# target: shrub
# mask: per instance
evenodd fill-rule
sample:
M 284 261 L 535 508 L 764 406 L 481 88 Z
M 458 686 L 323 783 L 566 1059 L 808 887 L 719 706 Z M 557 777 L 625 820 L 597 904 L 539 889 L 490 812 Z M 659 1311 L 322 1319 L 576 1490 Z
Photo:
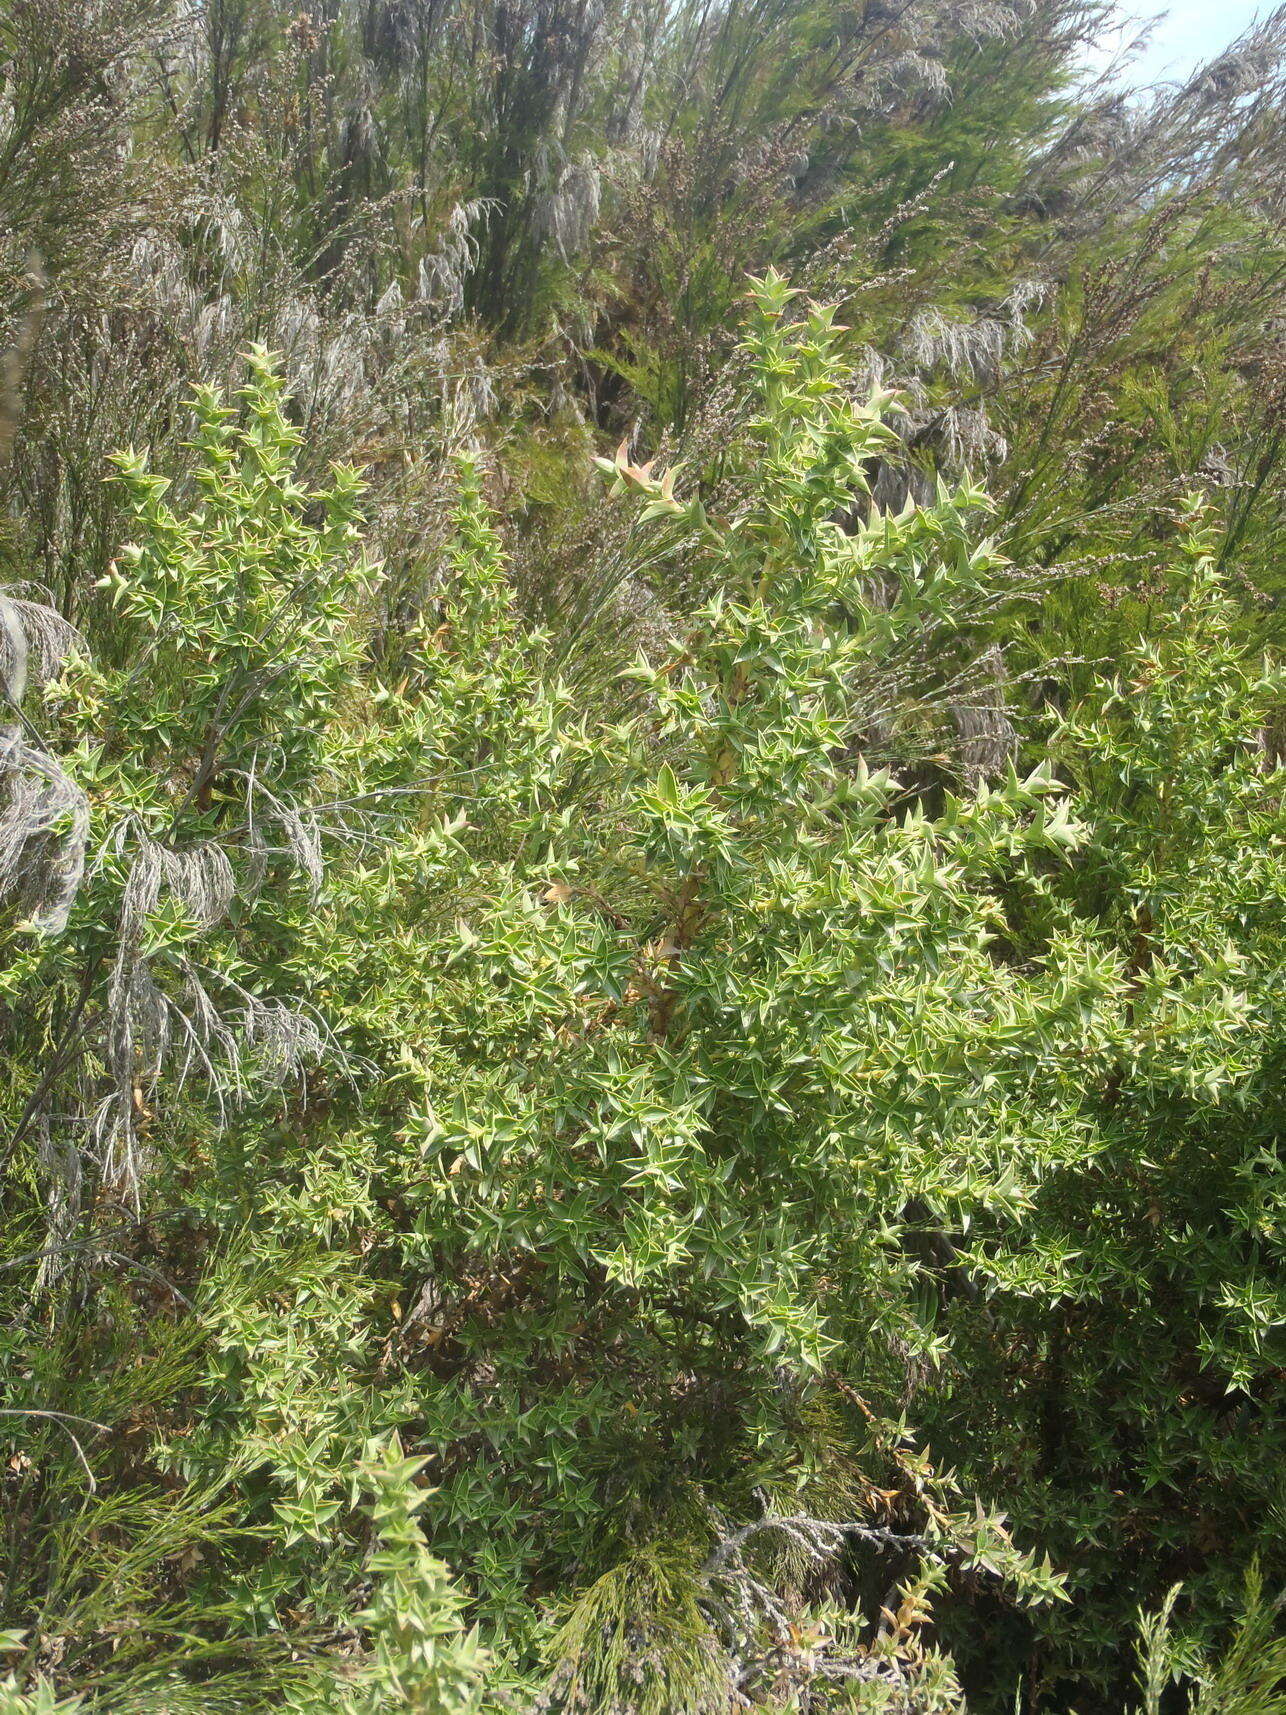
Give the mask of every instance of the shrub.
M 891 516 L 868 503 L 887 400 L 858 397 L 834 321 L 770 276 L 755 283 L 745 339 L 749 388 L 717 496 L 691 497 L 684 472 L 604 461 L 653 558 L 681 558 L 703 600 L 668 654 L 638 660 L 609 710 L 573 693 L 514 606 L 481 464 L 466 460 L 440 611 L 423 610 L 385 684 L 360 647 L 370 573 L 354 550 L 355 479 L 342 473 L 320 504 L 297 488 L 278 384 L 260 356 L 237 424 L 212 398 L 199 401 L 202 477 L 188 513 L 165 505 L 156 478 L 124 460 L 140 522 L 114 660 L 74 666 L 52 692 L 65 742 L 44 752 L 88 796 L 91 861 L 62 941 L 36 941 L 13 986 L 54 969 L 63 995 L 97 995 L 76 1073 L 120 1099 L 111 1047 L 123 989 L 192 1022 L 206 1076 L 181 1096 L 181 1067 L 145 1058 L 144 1119 L 167 1097 L 169 1151 L 136 1147 L 126 1185 L 158 1219 L 180 1191 L 192 1247 L 168 1362 L 149 1354 L 148 1468 L 171 1486 L 184 1559 L 139 1552 L 125 1610 L 157 1612 L 167 1579 L 203 1645 L 174 1653 L 164 1694 L 354 1709 L 835 1707 L 960 1708 L 962 1683 L 984 1703 L 1124 1695 L 1128 1643 L 1107 1529 L 1130 1531 L 1133 1589 L 1146 1599 L 1213 1530 L 1237 1537 L 1201 1586 L 1212 1622 L 1240 1602 L 1232 1567 L 1256 1539 L 1272 1553 L 1277 1316 L 1272 1081 L 1277 1062 L 1279 775 L 1252 741 L 1276 687 L 1238 647 L 1199 518 L 1190 523 L 1187 610 L 1048 734 L 1042 761 L 952 790 L 944 769 L 900 777 L 863 759 L 874 727 L 925 748 L 951 698 L 954 669 L 925 660 L 925 641 L 954 628 L 971 650 L 1012 586 L 972 484 Z M 71 1622 L 68 1689 L 143 1704 L 144 1663 L 110 1661 L 102 1623 Z M 30 1576 L 12 1621 L 36 1628 L 22 1667 L 31 1688 L 74 1591 L 45 1567 Z M 210 1023 L 187 981 L 198 955 L 239 997 L 241 1036 Z M 121 1351 L 66 1288 L 59 1314 L 126 1374 Z M 10 1349 L 33 1382 L 65 1373 L 17 1322 Z M 86 1155 L 103 1185 L 126 1158 L 101 1126 Z M 71 1451 L 24 1516 L 31 1529 L 76 1468 Z M 264 1033 L 287 1004 L 314 1032 Z M 137 1327 L 143 1309 L 119 1286 L 112 1313 Z M 101 1211 L 79 1206 L 89 1259 Z M 219 1498 L 208 1530 L 182 1510 Z

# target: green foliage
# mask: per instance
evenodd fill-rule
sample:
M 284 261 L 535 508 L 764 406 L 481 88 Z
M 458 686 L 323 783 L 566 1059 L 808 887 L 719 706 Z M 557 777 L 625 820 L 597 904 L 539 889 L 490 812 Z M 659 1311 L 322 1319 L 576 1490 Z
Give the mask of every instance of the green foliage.
M 61 937 L 9 913 L 4 1076 L 15 1116 L 4 1348 L 17 1497 L 3 1622 L 24 1634 L 9 1696 L 152 1714 L 186 1708 L 637 1711 L 1002 1708 L 1124 1707 L 1129 1604 L 1154 1605 L 1182 1571 L 1198 1613 L 1178 1653 L 1148 1621 L 1144 1703 L 1183 1665 L 1203 1711 L 1273 1709 L 1280 1664 L 1273 1606 L 1239 1580 L 1253 1552 L 1279 1576 L 1282 1209 L 1274 1093 L 1282 1065 L 1281 772 L 1262 741 L 1281 683 L 1249 650 L 1217 563 L 1221 539 L 1194 504 L 1182 525 L 1173 610 L 1101 681 L 1027 721 L 1028 760 L 962 770 L 943 753 L 963 662 L 1017 630 L 1026 591 L 990 536 L 984 489 L 940 479 L 920 506 L 881 507 L 874 491 L 898 452 L 887 395 L 854 377 L 845 329 L 771 271 L 753 283 L 717 472 L 600 460 L 629 551 L 701 594 L 604 697 L 560 677 L 558 642 L 525 623 L 488 496 L 500 483 L 483 451 L 463 457 L 441 575 L 393 640 L 378 637 L 378 580 L 361 551 L 356 476 L 307 485 L 283 383 L 261 350 L 235 408 L 198 393 L 191 482 L 175 497 L 139 458 L 117 460 L 134 519 L 92 634 L 23 711 L 23 766 L 83 791 L 88 815 L 46 818 L 37 857 L 84 836 L 88 860 Z M 1220 1667 L 1208 1651 L 1228 1618 L 1240 1627 Z
M 457 1715 L 477 1706 L 477 1682 L 481 1661 L 469 1642 L 461 1643 L 461 1601 L 444 1566 L 429 1553 L 414 1514 L 425 1498 L 416 1492 L 413 1479 L 426 1460 L 405 1458 L 395 1435 L 388 1447 L 370 1444 L 355 1487 L 369 1485 L 376 1546 L 367 1559 L 367 1572 L 376 1582 L 371 1604 L 360 1616 L 375 1646 L 365 1685 L 350 1705 L 356 1715 L 374 1715 L 385 1709 L 405 1709 L 428 1715 Z
M 1142 1693 L 1142 1715 L 1157 1715 L 1168 1684 L 1189 1684 L 1188 1707 L 1195 1715 L 1278 1715 L 1286 1698 L 1286 1648 L 1277 1623 L 1281 1603 L 1267 1600 L 1257 1562 L 1248 1569 L 1239 1613 L 1232 1638 L 1215 1658 L 1175 1636 L 1171 1620 L 1183 1586 L 1174 1586 L 1156 1613 L 1140 1618 L 1138 1682 Z
M 991 1323 L 970 1328 L 964 1373 L 999 1386 L 1006 1405 L 982 1433 L 973 1389 L 943 1392 L 934 1444 L 961 1451 L 974 1479 L 1026 1490 L 1025 1515 L 1080 1591 L 1074 1618 L 1034 1649 L 1028 1672 L 1056 1683 L 1069 1645 L 1088 1660 L 1118 1633 L 1119 1541 L 1146 1541 L 1157 1557 L 1154 1579 L 1184 1568 L 1192 1541 L 1237 1538 L 1243 1563 L 1259 1546 L 1267 1557 L 1281 1507 L 1275 1419 L 1280 1326 L 1276 1295 L 1280 1193 L 1275 1088 L 1280 1069 L 1282 936 L 1273 906 L 1283 853 L 1279 771 L 1262 750 L 1262 725 L 1281 684 L 1235 642 L 1236 616 L 1213 567 L 1214 540 L 1195 515 L 1188 524 L 1186 591 L 1167 623 L 1125 655 L 1118 674 L 1071 709 L 1049 738 L 1061 771 L 1078 783 L 1077 807 L 1088 829 L 1071 878 L 1042 901 L 1016 894 L 1009 912 L 1025 950 L 1077 928 L 1112 975 L 1111 1002 L 1076 1048 L 1078 1162 L 1045 1175 L 1024 1225 L 1010 1234 L 975 1225 L 959 1256 L 984 1288 Z M 1210 1618 L 1234 1604 L 1237 1567 L 1218 1563 L 1193 1583 Z
M 289 1229 L 265 1220 L 257 1249 L 219 1244 L 217 1222 L 241 1217 L 249 1137 L 266 1134 L 310 1063 L 319 1087 L 351 1075 L 348 1058 L 308 997 L 280 992 L 291 973 L 309 985 L 293 949 L 322 882 L 322 832 L 362 839 L 361 801 L 336 803 L 335 786 L 353 780 L 345 722 L 357 706 L 368 568 L 356 549 L 357 479 L 341 470 L 321 494 L 299 486 L 280 378 L 257 351 L 236 411 L 206 392 L 195 400 L 198 464 L 189 508 L 164 503 L 166 483 L 129 455 L 117 462 L 132 497 L 137 535 L 113 581 L 115 660 L 92 665 L 81 652 L 44 691 L 60 768 L 88 797 L 89 860 L 63 936 L 33 941 L 21 920 L 11 924 L 7 987 L 16 1022 L 5 1069 L 16 1090 L 14 1226 L 25 1254 L 6 1260 L 18 1313 L 6 1336 L 11 1415 L 39 1431 L 11 1463 L 15 1494 L 7 1600 L 32 1630 L 27 1662 L 77 1672 L 89 1698 L 117 1709 L 266 1706 L 284 1695 L 298 1708 L 362 1708 L 464 1708 L 474 1660 L 446 1572 L 429 1556 L 415 1525 L 414 1462 L 381 1450 L 364 1418 L 310 1411 L 304 1385 L 320 1363 L 355 1356 L 354 1317 L 370 1298 L 359 1280 L 346 1307 L 320 1296 L 345 1284 L 309 1253 L 292 1285 L 312 1311 L 312 1351 L 282 1326 L 279 1271 L 273 1274 L 272 1310 L 256 1301 L 268 1235 L 286 1245 Z M 128 1216 L 129 1202 L 188 1222 L 188 1246 L 154 1239 L 155 1256 L 104 1291 L 94 1277 L 133 1260 L 97 1238 L 103 1204 Z M 299 1543 L 315 1554 L 340 1515 L 353 1532 L 353 1562 L 323 1554 L 319 1621 L 296 1609 L 294 1650 L 280 1648 L 281 1603 L 299 1595 Z M 203 1350 L 221 1361 L 223 1389 L 260 1408 L 237 1446 L 201 1463 L 197 1450 L 219 1435 L 221 1391 L 211 1388 L 195 1422 L 182 1403 L 199 1383 Z M 357 1215 L 367 1204 L 347 1180 L 317 1172 L 310 1188 Z M 248 1498 L 267 1465 L 282 1496 L 275 1511 Z M 138 1455 L 100 1453 L 102 1434 L 143 1437 Z M 330 1641 L 346 1634 L 354 1672 L 338 1668 Z M 368 1557 L 360 1545 L 367 1508 L 377 1540 Z M 250 1343 L 241 1368 L 229 1327 Z M 156 1634 L 169 1628 L 176 1642 L 157 1653 Z
M 169 482 L 131 453 L 114 459 L 141 541 L 123 546 L 106 586 L 122 621 L 112 628 L 112 641 L 125 663 L 98 681 L 99 706 L 84 711 L 98 725 L 112 719 L 102 747 L 119 772 L 149 768 L 160 780 L 120 783 L 124 793 L 170 799 L 174 823 L 200 830 L 203 815 L 219 825 L 230 794 L 238 805 L 251 775 L 261 790 L 285 799 L 313 784 L 330 718 L 357 659 L 367 568 L 354 561 L 360 480 L 351 469 L 336 469 L 324 493 L 310 494 L 296 480 L 298 436 L 283 417 L 283 384 L 265 350 L 249 353 L 249 378 L 236 409 L 208 389 L 196 394 L 194 508 L 183 518 L 164 501 Z M 324 515 L 320 527 L 305 515 L 314 508 Z M 180 796 L 175 776 L 191 770 Z
M 361 738 L 362 766 L 387 794 L 435 758 L 421 819 L 364 864 L 337 869 L 302 953 L 322 993 L 349 995 L 348 1030 L 379 1078 L 320 1158 L 315 1140 L 254 1217 L 256 1246 L 214 1290 L 221 1325 L 212 1462 L 272 1476 L 283 1556 L 264 1564 L 257 1599 L 275 1605 L 315 1569 L 344 1504 L 334 1473 L 375 1405 L 437 1460 L 424 1526 L 462 1570 L 521 1673 L 543 1649 L 532 1584 L 588 1578 L 606 1601 L 616 1553 L 676 1553 L 631 1545 L 680 1475 L 710 1546 L 709 1505 L 744 1517 L 757 1491 L 788 1495 L 833 1487 L 834 1447 L 799 1435 L 813 1394 L 860 1387 L 893 1411 L 889 1425 L 844 1424 L 871 1470 L 840 1485 L 863 1512 L 872 1480 L 900 1472 L 931 1559 L 1013 1579 L 1033 1599 L 1057 1593 L 1050 1571 L 1017 1552 L 1001 1522 L 956 1500 L 952 1483 L 898 1450 L 899 1351 L 935 1352 L 930 1302 L 901 1242 L 910 1196 L 976 1209 L 1021 1207 L 1020 1158 L 1035 1162 L 1053 1123 L 1026 1095 L 1031 1060 L 1061 1078 L 1040 1032 L 1069 975 L 1006 976 L 987 954 L 994 905 L 974 887 L 1002 858 L 1064 857 L 1078 837 L 1039 774 L 928 817 L 895 809 L 895 783 L 843 765 L 848 689 L 952 590 L 986 580 L 996 557 L 966 534 L 977 493 L 849 535 L 828 519 L 885 435 L 874 409 L 849 403 L 828 317 L 784 324 L 782 283 L 764 282 L 750 336 L 759 401 L 743 454 L 756 479 L 748 509 L 727 520 L 674 498 L 672 481 L 619 467 L 662 531 L 694 531 L 721 593 L 695 617 L 681 672 L 634 671 L 636 714 L 593 729 L 541 662 L 502 591 L 500 549 L 467 471 L 443 623 L 422 634 L 419 665 Z M 970 1096 L 978 1063 L 1022 1043 L 1015 1081 L 980 1096 L 1012 1142 L 980 1154 Z M 376 1370 L 381 1340 L 399 1360 L 374 1396 L 341 1378 Z M 399 1281 L 400 1322 L 380 1328 L 380 1271 Z M 899 600 L 870 607 L 863 594 L 877 570 L 898 581 Z M 855 617 L 851 636 L 835 638 L 821 621 L 841 599 Z M 918 1069 L 889 1027 L 916 1019 Z M 991 994 L 996 1048 L 983 1025 L 978 992 Z M 942 1060 L 957 1063 L 951 1090 L 934 1087 Z M 267 1285 L 288 1255 L 291 1288 Z M 901 950 L 933 948 L 930 970 Z
M 733 1691 L 717 1639 L 701 1603 L 702 1590 L 690 1561 L 680 1552 L 641 1547 L 595 1581 L 581 1597 L 550 1645 L 556 1664 L 550 1681 L 554 1707 L 571 1712 L 634 1707 L 643 1715 L 697 1715 L 731 1708 Z

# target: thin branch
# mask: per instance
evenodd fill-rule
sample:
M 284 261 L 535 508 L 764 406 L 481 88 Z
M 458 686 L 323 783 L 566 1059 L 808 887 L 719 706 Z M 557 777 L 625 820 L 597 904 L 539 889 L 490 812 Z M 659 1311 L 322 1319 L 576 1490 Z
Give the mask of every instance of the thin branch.
M 110 1426 L 78 1415 L 37 1408 L 0 1408 L 0 1416 L 17 1416 L 37 1418 L 53 1422 L 67 1436 L 85 1472 L 91 1494 L 96 1493 L 97 1484 L 81 1443 L 67 1425 L 72 1422 L 86 1425 L 101 1433 L 110 1433 Z

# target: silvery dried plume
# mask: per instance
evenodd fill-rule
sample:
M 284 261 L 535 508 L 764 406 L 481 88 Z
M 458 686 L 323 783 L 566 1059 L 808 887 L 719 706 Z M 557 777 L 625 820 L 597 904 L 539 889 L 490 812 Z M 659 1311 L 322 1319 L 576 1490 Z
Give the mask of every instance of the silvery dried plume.
M 263 884 L 271 858 L 286 858 L 306 876 L 314 899 L 320 895 L 324 877 L 321 829 L 316 815 L 278 798 L 252 775 L 246 782 L 247 829 L 245 841 L 248 892 L 255 894 Z
M 660 162 L 664 138 L 660 128 L 645 126 L 639 131 L 636 142 L 636 157 L 638 174 L 647 182 L 655 178 Z
M 1005 701 L 1006 668 L 1003 655 L 998 646 L 992 646 L 977 663 L 975 686 L 950 707 L 950 714 L 959 742 L 960 754 L 968 781 L 975 785 L 1001 772 L 1017 755 L 1018 734 L 1008 717 Z
M 1279 53 L 1272 43 L 1252 38 L 1239 42 L 1197 70 L 1183 90 L 1183 98 L 1199 105 L 1227 102 L 1258 91 L 1266 85 L 1278 69 Z
M 936 308 L 916 313 L 903 342 L 904 354 L 912 364 L 924 371 L 945 368 L 953 377 L 993 386 L 999 378 L 1006 345 L 1006 324 L 992 315 L 960 320 Z
M 203 365 L 211 368 L 218 367 L 240 342 L 244 319 L 230 296 L 220 296 L 203 306 L 197 314 L 193 343 L 196 355 Z
M 0 685 L 11 710 L 16 709 L 31 685 L 42 686 L 55 678 L 62 667 L 74 654 L 87 652 L 84 640 L 76 628 L 49 606 L 0 592 Z
M 85 795 L 25 721 L 21 707 L 29 684 L 48 682 L 69 656 L 84 647 L 78 632 L 50 608 L 0 593 L 0 681 L 9 718 L 0 725 L 0 902 L 14 903 L 40 933 L 55 935 L 63 931 L 83 877 L 89 828 L 89 806 Z
M 954 405 L 944 410 L 937 421 L 935 438 L 942 449 L 945 464 L 956 470 L 975 470 L 986 465 L 1001 463 L 1008 455 L 1009 445 L 1005 436 L 993 427 L 989 419 L 985 404 L 980 403 L 974 406 Z
M 203 225 L 217 255 L 229 271 L 241 271 L 253 254 L 255 237 L 250 221 L 244 212 L 229 201 L 222 201 L 207 209 L 204 216 Z
M 198 298 L 188 279 L 181 252 L 172 239 L 152 229 L 138 237 L 131 252 L 130 265 L 135 276 L 148 292 L 160 312 L 186 329 L 194 324 L 199 313 Z
M 0 902 L 16 904 L 35 929 L 50 936 L 62 933 L 84 876 L 90 817 L 87 797 L 52 755 L 11 730 L 0 738 Z
M 623 50 L 618 75 L 618 86 L 624 93 L 618 94 L 611 104 L 605 126 L 605 135 L 608 142 L 619 147 L 627 146 L 635 142 L 639 136 L 645 100 L 650 80 L 652 42 L 641 29 L 632 32 Z
M 539 196 L 536 203 L 534 230 L 540 241 L 554 244 L 561 260 L 568 262 L 583 251 L 598 218 L 601 199 L 601 176 L 597 165 L 589 156 L 565 163 L 558 172 L 553 187 Z
M 496 206 L 492 199 L 478 198 L 457 203 L 452 209 L 438 243 L 420 259 L 418 268 L 417 297 L 437 309 L 448 319 L 463 313 L 466 283 L 479 258 L 480 242 L 474 227 L 485 226 Z
M 339 148 L 341 158 L 347 168 L 365 170 L 379 161 L 383 146 L 379 127 L 369 106 L 364 104 L 345 116 L 340 129 Z
M 375 332 L 379 340 L 395 351 L 405 334 L 407 324 L 405 298 L 400 284 L 395 280 L 390 283 L 377 300 L 374 308 Z
M 263 1002 L 247 995 L 248 1002 L 242 1022 L 245 1040 L 256 1056 L 256 1070 L 260 1079 L 271 1087 L 278 1087 L 300 1074 L 308 1064 L 315 1063 L 323 1057 L 329 1038 L 315 1018 L 303 1010 L 279 1001 Z
M 37 1286 L 42 1289 L 51 1285 L 68 1266 L 68 1253 L 58 1241 L 69 1237 L 81 1208 L 83 1177 L 81 1154 L 62 1127 L 54 1127 L 44 1115 L 35 1121 L 37 1145 L 37 1171 L 43 1188 L 51 1241 L 42 1257 L 37 1275 Z
M 362 393 L 368 382 L 371 349 L 380 332 L 375 321 L 350 312 L 338 321 L 324 319 L 315 302 L 304 292 L 292 292 L 278 306 L 271 322 L 269 342 L 280 354 L 293 397 L 307 420 L 340 415 Z
M 909 505 L 921 507 L 932 505 L 936 496 L 936 478 L 920 465 L 908 461 L 897 463 L 882 459 L 872 487 L 872 503 L 880 512 L 897 515 Z
M 482 358 L 476 355 L 462 363 L 455 373 L 445 378 L 443 389 L 443 415 L 447 444 L 456 447 L 466 446 L 477 424 L 491 417 L 497 406 L 497 398 L 491 375 Z
M 963 4 L 953 0 L 946 8 L 946 24 L 957 32 L 978 42 L 1009 36 L 1016 32 L 1022 20 L 1031 16 L 1035 8 L 1035 0 L 964 0 Z
M 225 916 L 236 889 L 231 864 L 223 848 L 211 843 L 180 852 L 143 837 L 131 864 L 120 904 L 118 949 L 108 987 L 106 1007 L 106 1063 L 113 1087 L 97 1109 L 92 1134 L 107 1183 L 120 1187 L 136 1204 L 144 1163 L 140 1124 L 147 1087 L 161 1075 L 171 1043 L 177 1007 L 157 983 L 142 947 L 146 922 L 168 892 L 198 929 L 211 927 Z M 117 841 L 122 841 L 129 830 L 121 828 Z
M 1000 304 L 1000 312 L 1014 328 L 1021 328 L 1026 336 L 1031 337 L 1026 322 L 1026 317 L 1029 311 L 1041 309 L 1050 299 L 1052 288 L 1050 281 L 1035 278 L 1024 278 L 1016 281 Z
M 915 94 L 924 94 L 936 99 L 945 99 L 951 92 L 946 68 L 941 59 L 933 55 L 916 51 L 908 51 L 886 62 L 877 69 L 874 82 L 880 93 L 898 97 Z

